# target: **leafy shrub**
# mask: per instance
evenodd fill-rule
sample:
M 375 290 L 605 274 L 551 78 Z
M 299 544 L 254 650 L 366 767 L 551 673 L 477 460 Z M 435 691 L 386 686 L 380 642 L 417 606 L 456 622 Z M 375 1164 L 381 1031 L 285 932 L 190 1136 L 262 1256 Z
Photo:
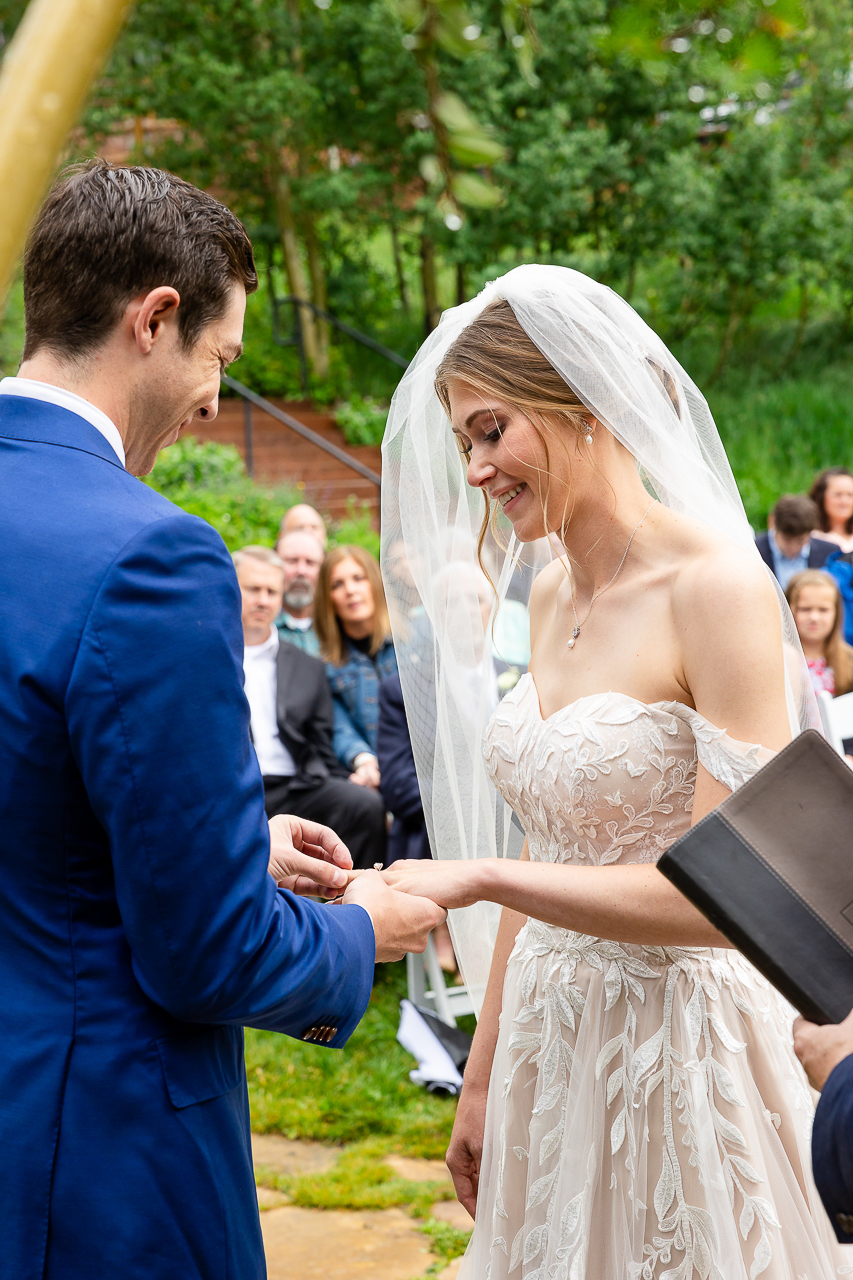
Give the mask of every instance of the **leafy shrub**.
M 186 435 L 174 445 L 162 451 L 153 471 L 145 481 L 181 508 L 208 521 L 220 534 L 231 552 L 245 545 L 275 545 L 282 516 L 290 506 L 305 501 L 305 494 L 298 486 L 257 484 L 246 476 L 241 456 L 234 446 L 202 441 Z M 363 503 L 360 507 L 351 498 L 346 518 L 339 521 L 329 521 L 331 545 L 354 544 L 363 546 L 378 558 L 380 537 L 373 527 L 369 507 Z
M 289 486 L 259 486 L 246 476 L 240 454 L 234 446 L 199 441 L 188 435 L 161 453 L 147 483 L 183 509 L 204 519 L 215 528 L 231 551 L 250 544 L 274 545 L 282 516 L 287 508 L 302 500 L 300 490 Z
M 341 428 L 348 443 L 355 445 L 377 445 L 381 444 L 388 416 L 388 408 L 382 406 L 369 397 L 354 395 L 335 411 L 335 421 Z
M 159 454 L 150 482 L 158 491 L 171 498 L 173 493 L 189 488 L 200 488 L 219 490 L 241 484 L 246 479 L 243 461 L 238 449 L 234 446 L 199 440 L 188 434 Z

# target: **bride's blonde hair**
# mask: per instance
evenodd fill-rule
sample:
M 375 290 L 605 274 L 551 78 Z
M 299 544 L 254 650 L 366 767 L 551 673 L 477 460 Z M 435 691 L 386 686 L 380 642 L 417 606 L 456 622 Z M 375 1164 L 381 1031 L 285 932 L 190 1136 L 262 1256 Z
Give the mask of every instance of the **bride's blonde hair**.
M 551 468 L 550 440 L 562 446 L 571 467 L 571 455 L 567 447 L 567 437 L 585 435 L 590 412 L 522 328 L 509 302 L 500 299 L 488 306 L 467 326 L 448 350 L 436 372 L 435 391 L 446 413 L 450 416 L 449 384 L 456 380 L 486 395 L 496 396 L 525 415 L 533 426 L 543 447 L 546 466 L 540 470 L 539 495 L 547 521 L 548 479 Z M 499 508 L 483 489 L 485 512 L 478 540 L 480 554 L 490 523 L 497 537 L 493 522 Z M 564 508 L 562 526 L 566 526 L 569 516 Z

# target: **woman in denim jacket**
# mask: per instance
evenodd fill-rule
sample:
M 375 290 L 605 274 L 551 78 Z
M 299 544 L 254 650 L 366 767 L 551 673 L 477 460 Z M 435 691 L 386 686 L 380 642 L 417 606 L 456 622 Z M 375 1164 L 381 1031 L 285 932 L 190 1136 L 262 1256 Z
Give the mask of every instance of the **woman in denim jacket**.
M 378 561 L 360 546 L 343 546 L 330 551 L 321 569 L 315 594 L 314 623 L 332 692 L 334 708 L 333 747 L 340 761 L 349 769 L 351 782 L 378 788 L 380 783 L 377 755 L 378 685 L 383 678 L 397 673 L 397 661 L 391 637 L 387 606 Z

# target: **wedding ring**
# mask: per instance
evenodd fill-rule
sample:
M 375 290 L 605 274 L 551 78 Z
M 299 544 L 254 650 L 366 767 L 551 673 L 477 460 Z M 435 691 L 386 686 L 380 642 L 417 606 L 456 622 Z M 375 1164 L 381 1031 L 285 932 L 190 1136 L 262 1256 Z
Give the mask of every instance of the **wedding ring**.
M 383 871 L 383 862 L 377 862 L 373 864 L 373 869 L 379 871 Z

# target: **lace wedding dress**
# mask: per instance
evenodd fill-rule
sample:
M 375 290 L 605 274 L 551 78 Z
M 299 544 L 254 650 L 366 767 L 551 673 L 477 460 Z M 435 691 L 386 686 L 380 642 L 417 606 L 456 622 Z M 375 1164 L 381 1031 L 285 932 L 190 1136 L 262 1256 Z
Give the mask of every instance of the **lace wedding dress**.
M 837 1245 L 809 1173 L 812 1096 L 791 1048 L 792 1009 L 736 951 L 625 945 L 530 921 L 521 930 L 507 968 L 499 1035 L 490 1088 L 475 1231 L 459 1275 L 464 1280 L 808 1280 L 853 1273 L 852 1250 Z M 486 767 L 524 825 L 532 860 L 580 865 L 653 862 L 689 825 L 697 758 L 713 776 L 733 790 L 754 773 L 772 753 L 734 741 L 696 712 L 676 702 L 646 705 L 618 692 L 584 697 L 543 721 L 532 676 L 526 675 L 497 708 L 485 736 Z

